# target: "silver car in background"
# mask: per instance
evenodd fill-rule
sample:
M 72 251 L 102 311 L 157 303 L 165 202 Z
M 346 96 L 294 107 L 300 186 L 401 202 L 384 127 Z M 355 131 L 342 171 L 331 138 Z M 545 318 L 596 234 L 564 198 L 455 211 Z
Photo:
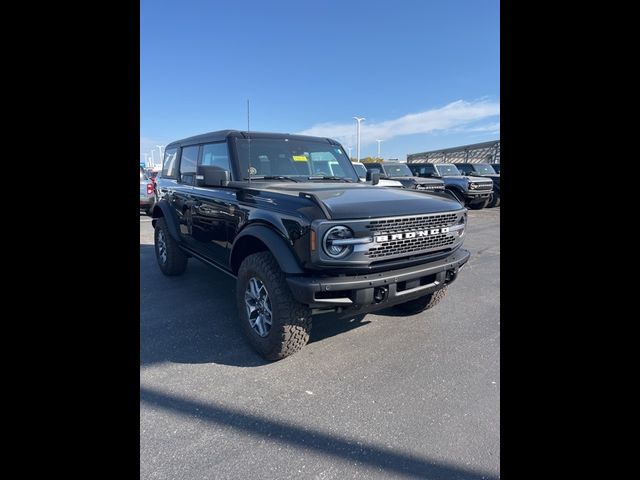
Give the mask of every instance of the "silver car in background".
M 142 168 L 140 168 L 140 209 L 145 211 L 148 216 L 151 216 L 153 208 L 156 202 L 156 198 L 154 182 L 147 176 Z
M 357 162 L 352 162 L 358 176 L 362 182 L 366 182 L 366 176 L 367 170 L 363 163 Z M 375 186 L 386 187 L 390 187 L 403 188 L 403 185 L 399 181 L 386 179 L 380 179 L 378 184 Z

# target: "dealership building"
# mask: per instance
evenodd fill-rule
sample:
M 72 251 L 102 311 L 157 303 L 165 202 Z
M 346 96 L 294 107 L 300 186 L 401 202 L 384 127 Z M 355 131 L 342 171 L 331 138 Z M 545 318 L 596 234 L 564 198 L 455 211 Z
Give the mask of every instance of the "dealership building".
M 409 154 L 407 156 L 407 163 L 500 163 L 500 139 L 491 141 L 425 152 Z

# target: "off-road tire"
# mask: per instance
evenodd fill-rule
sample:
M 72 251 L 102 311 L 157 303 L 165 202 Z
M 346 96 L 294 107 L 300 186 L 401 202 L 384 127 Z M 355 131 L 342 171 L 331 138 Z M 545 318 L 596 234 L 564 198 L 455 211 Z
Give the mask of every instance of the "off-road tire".
M 186 254 L 180 249 L 177 243 L 171 235 L 163 217 L 157 219 L 154 235 L 154 244 L 157 261 L 162 273 L 168 276 L 180 275 L 184 272 L 187 266 L 188 258 Z M 166 261 L 162 260 L 160 252 L 159 242 L 158 240 L 161 234 L 164 240 L 166 251 Z
M 295 300 L 286 282 L 285 277 L 273 255 L 269 252 L 259 252 L 246 257 L 243 261 L 238 271 L 236 288 L 236 302 L 242 331 L 255 350 L 267 360 L 273 361 L 282 359 L 295 353 L 301 349 L 308 343 L 312 325 L 311 312 L 309 307 Z M 254 277 L 261 281 L 266 288 L 271 302 L 272 312 L 272 322 L 270 330 L 265 337 L 260 337 L 250 324 L 245 301 L 245 294 L 249 281 Z
M 469 208 L 473 210 L 479 210 L 485 208 L 488 204 L 490 199 L 488 197 L 486 200 L 482 202 L 478 202 L 473 204 L 469 204 L 468 207 Z
M 489 208 L 498 207 L 500 204 L 500 193 L 498 192 L 499 193 L 494 192 L 490 198 L 490 200 L 487 206 Z
M 401 304 L 396 305 L 395 307 L 410 315 L 413 315 L 424 311 L 431 308 L 439 303 L 444 297 L 448 288 L 445 285 L 445 287 L 435 292 Z

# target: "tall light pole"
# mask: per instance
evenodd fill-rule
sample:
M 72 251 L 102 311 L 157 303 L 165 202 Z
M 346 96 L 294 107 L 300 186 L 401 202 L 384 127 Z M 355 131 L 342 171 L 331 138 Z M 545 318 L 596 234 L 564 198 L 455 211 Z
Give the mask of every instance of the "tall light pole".
M 377 157 L 377 158 L 381 158 L 380 155 L 380 148 L 381 142 L 384 140 L 379 140 L 379 139 L 375 141 L 378 142 Z
M 363 117 L 358 117 L 354 116 L 353 118 L 357 121 L 357 162 L 360 162 L 360 122 L 366 119 Z
M 351 155 L 352 147 L 350 146 L 346 147 L 348 148 L 349 155 L 349 159 L 351 159 Z
M 163 158 L 163 154 L 162 150 L 164 147 L 164 145 L 156 145 L 156 146 L 159 150 L 160 155 L 159 158 L 160 159 L 160 163 L 162 163 Z M 154 166 L 155 168 L 155 165 Z

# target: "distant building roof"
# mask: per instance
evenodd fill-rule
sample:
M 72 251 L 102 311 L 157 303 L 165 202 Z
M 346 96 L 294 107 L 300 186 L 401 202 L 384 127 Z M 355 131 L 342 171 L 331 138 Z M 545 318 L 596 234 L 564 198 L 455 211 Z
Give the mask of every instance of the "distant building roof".
M 461 146 L 412 154 L 407 154 L 407 163 L 500 163 L 500 139 L 492 141 Z

